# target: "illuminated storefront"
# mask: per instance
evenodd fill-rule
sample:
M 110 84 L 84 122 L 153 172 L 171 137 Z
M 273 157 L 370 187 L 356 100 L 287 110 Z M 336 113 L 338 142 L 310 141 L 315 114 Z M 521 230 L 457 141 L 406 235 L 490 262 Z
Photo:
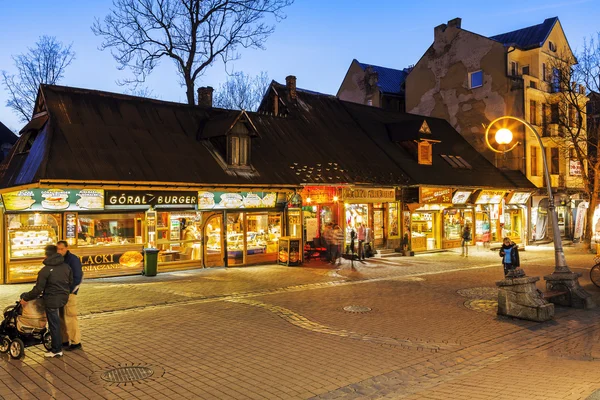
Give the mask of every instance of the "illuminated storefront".
M 270 192 L 152 191 L 120 191 L 97 189 L 42 189 L 34 188 L 2 194 L 5 213 L 3 234 L 6 238 L 5 275 L 7 283 L 34 281 L 44 256 L 44 246 L 66 239 L 74 253 L 80 256 L 86 278 L 140 273 L 143 263 L 143 247 L 151 246 L 158 249 L 159 271 L 200 267 L 244 265 L 277 261 L 278 239 L 282 236 L 285 193 Z
M 364 226 L 366 230 L 366 239 L 375 249 L 396 248 L 400 247 L 400 223 L 399 206 L 396 197 L 396 188 L 374 188 L 344 187 L 341 194 L 341 198 L 344 203 L 343 228 L 345 232 L 345 240 L 347 249 L 351 244 L 352 232 L 356 232 L 360 226 Z M 358 243 L 355 239 L 355 253 Z

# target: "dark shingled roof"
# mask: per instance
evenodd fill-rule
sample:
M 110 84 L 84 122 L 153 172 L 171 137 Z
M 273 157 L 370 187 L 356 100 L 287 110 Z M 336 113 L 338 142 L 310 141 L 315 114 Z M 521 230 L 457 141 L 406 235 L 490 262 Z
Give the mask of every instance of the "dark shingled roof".
M 7 127 L 1 122 L 0 123 L 0 144 L 4 144 L 7 143 L 12 145 L 13 144 L 18 140 L 18 138 L 15 133 L 14 133 Z
M 528 27 L 489 37 L 492 39 L 500 42 L 506 45 L 514 45 L 521 49 L 526 50 L 541 47 L 546 40 L 558 19 L 558 17 L 546 19 L 543 23 Z
M 407 69 L 400 70 L 368 64 L 359 62 L 355 60 L 363 70 L 363 71 L 370 67 L 375 72 L 378 74 L 378 80 L 377 84 L 381 92 L 389 94 L 399 94 L 403 93 L 402 86 L 408 74 Z
M 307 118 L 331 119 L 336 118 L 346 120 L 339 108 L 343 108 L 353 122 L 359 126 L 363 136 L 369 137 L 371 144 L 362 140 L 356 151 L 354 141 L 361 136 L 356 134 L 351 124 L 345 125 L 345 131 L 332 130 L 312 132 L 312 143 L 320 143 L 323 136 L 329 141 L 341 137 L 342 143 L 333 143 L 332 151 L 343 155 L 343 158 L 356 158 L 363 155 L 370 159 L 372 163 L 380 163 L 387 159 L 392 160 L 394 165 L 389 172 L 401 171 L 405 185 L 422 185 L 458 186 L 478 188 L 535 189 L 534 185 L 520 172 L 515 172 L 515 176 L 508 176 L 498 169 L 476 150 L 445 120 L 411 114 L 394 112 L 375 107 L 346 102 L 330 96 L 317 96 L 298 92 L 298 105 L 294 107 L 291 101 L 287 100 L 286 106 L 291 109 L 290 114 L 299 113 L 305 114 Z M 418 137 L 440 142 L 433 144 L 433 162 L 432 166 L 419 164 L 409 145 Z M 440 156 L 443 155 L 461 156 L 471 165 L 473 169 L 460 169 L 454 168 Z M 286 85 L 275 83 L 273 85 L 281 99 L 288 99 Z M 420 134 L 419 131 L 425 120 L 429 126 L 432 134 Z M 272 102 L 263 100 L 261 111 L 269 112 L 268 105 Z M 325 107 L 335 110 L 330 116 Z M 378 148 L 374 153 L 370 150 L 373 144 Z
M 394 112 L 345 102 L 335 97 L 297 90 L 297 100 L 290 100 L 285 86 L 274 82 L 263 100 L 261 112 L 241 115 L 241 111 L 201 107 L 83 89 L 43 85 L 40 90 L 49 118 L 40 128 L 25 131 L 15 146 L 7 163 L 2 165 L 1 187 L 24 185 L 42 180 L 95 181 L 129 183 L 158 183 L 246 186 L 296 187 L 305 184 L 366 184 L 374 186 L 414 186 L 419 184 L 463 187 L 534 188 L 531 184 L 519 186 L 480 155 L 444 120 Z M 251 138 L 251 163 L 254 171 L 225 170 L 221 160 L 215 155 L 223 146 L 225 134 L 239 116 L 241 122 L 247 118 L 259 134 Z M 433 166 L 420 165 L 406 144 L 413 145 L 419 135 L 442 142 L 433 144 Z M 440 154 L 460 155 L 472 165 L 472 169 L 456 169 L 440 158 Z M 276 93 L 279 98 L 283 116 L 267 115 Z M 418 133 L 424 120 L 432 130 L 430 134 Z

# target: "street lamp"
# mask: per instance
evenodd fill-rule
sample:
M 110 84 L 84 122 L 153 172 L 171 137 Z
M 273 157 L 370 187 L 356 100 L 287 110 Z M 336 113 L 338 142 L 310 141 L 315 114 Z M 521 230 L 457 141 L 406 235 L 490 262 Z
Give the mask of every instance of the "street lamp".
M 548 201 L 549 205 L 548 210 L 551 217 L 555 255 L 555 268 L 553 274 L 543 277 L 547 282 L 547 289 L 550 291 L 566 291 L 570 294 L 568 300 L 564 300 L 562 305 L 590 308 L 594 306 L 590 295 L 579 285 L 578 278 L 581 274 L 572 272 L 567 265 L 563 249 L 558 223 L 558 218 L 556 212 L 545 148 L 541 138 L 536 129 L 528 122 L 520 118 L 512 116 L 502 116 L 494 120 L 486 127 L 485 138 L 486 143 L 491 150 L 497 153 L 505 153 L 514 149 L 519 143 L 514 143 L 509 149 L 499 150 L 495 149 L 489 142 L 489 135 L 491 127 L 500 121 L 511 120 L 519 122 L 526 126 L 534 135 L 537 138 L 541 151 L 548 195 Z M 497 143 L 505 146 L 511 142 L 513 138 L 512 132 L 507 128 L 500 128 L 495 135 L 495 139 Z

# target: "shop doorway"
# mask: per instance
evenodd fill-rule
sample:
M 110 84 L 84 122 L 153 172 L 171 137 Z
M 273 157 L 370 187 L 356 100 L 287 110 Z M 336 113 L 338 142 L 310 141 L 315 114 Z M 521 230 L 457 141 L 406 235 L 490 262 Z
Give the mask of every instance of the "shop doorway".
M 374 246 L 376 249 L 385 248 L 384 222 L 384 210 L 380 208 L 374 208 L 373 215 L 373 232 Z
M 204 241 L 204 267 L 220 267 L 224 266 L 224 237 L 222 233 L 224 232 L 223 225 L 223 213 L 209 213 L 205 220 L 203 231 Z

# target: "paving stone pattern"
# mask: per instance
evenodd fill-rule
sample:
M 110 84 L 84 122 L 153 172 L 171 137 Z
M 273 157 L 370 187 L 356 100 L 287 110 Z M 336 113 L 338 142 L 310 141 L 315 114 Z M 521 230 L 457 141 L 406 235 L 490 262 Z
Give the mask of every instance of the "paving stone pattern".
M 28 348 L 22 361 L 0 356 L 0 399 L 438 399 L 593 399 L 600 386 L 600 310 L 578 310 L 558 308 L 555 321 L 540 324 L 495 316 L 492 307 L 467 307 L 466 302 L 493 302 L 494 283 L 502 274 L 497 253 L 473 252 L 468 259 L 449 253 L 355 263 L 356 271 L 346 263 L 339 270 L 314 262 L 298 269 L 272 266 L 159 274 L 156 278 L 128 277 L 85 281 L 79 298 L 82 311 L 83 350 L 68 352 L 61 359 L 43 359 L 43 347 Z M 543 275 L 552 271 L 553 254 L 551 249 L 529 249 L 521 255 L 528 275 Z M 101 378 L 107 371 L 130 366 L 150 368 L 154 373 L 147 378 L 125 383 L 109 382 Z M 583 273 L 592 266 L 592 256 L 569 249 L 566 256 L 572 268 Z M 31 285 L 0 286 L 0 300 L 8 304 Z M 345 313 L 344 306 L 363 305 L 372 309 L 366 313 Z M 598 299 L 600 292 L 584 275 L 580 283 Z

